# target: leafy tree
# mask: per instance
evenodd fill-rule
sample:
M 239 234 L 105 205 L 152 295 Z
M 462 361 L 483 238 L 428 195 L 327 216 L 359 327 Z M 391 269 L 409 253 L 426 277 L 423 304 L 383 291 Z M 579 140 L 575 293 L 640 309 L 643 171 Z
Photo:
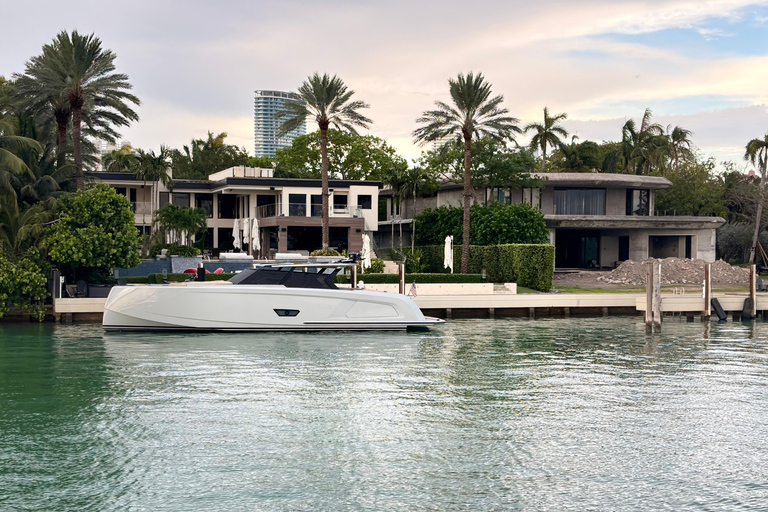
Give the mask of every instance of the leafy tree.
M 173 204 L 168 204 L 155 212 L 154 221 L 162 231 L 166 233 L 166 237 L 172 239 L 172 243 L 183 245 L 190 245 L 194 236 L 199 233 L 204 232 L 207 228 L 207 213 L 204 209 L 196 208 L 183 207 Z
M 226 144 L 227 133 L 223 132 L 214 136 L 213 132 L 208 132 L 207 139 L 193 139 L 189 145 L 183 145 L 183 151 L 175 150 L 170 151 L 173 175 L 177 179 L 207 179 L 210 174 L 235 166 L 247 165 L 249 157 L 244 148 L 239 148 L 234 145 Z
M 522 187 L 541 187 L 541 180 L 530 176 L 536 164 L 530 150 L 520 148 L 511 149 L 495 140 L 490 138 L 483 138 L 472 141 L 472 151 L 471 184 L 474 190 L 489 187 L 501 187 L 518 189 Z M 420 162 L 421 166 L 431 170 L 435 175 L 458 182 L 463 180 L 463 163 L 464 155 L 463 144 L 455 144 L 423 153 Z
M 307 118 L 312 118 L 318 125 L 320 132 L 320 145 L 322 192 L 322 249 L 329 247 L 329 183 L 328 132 L 331 125 L 338 129 L 356 133 L 355 127 L 366 128 L 373 122 L 358 111 L 370 106 L 361 100 L 351 101 L 354 91 L 348 89 L 342 80 L 335 75 L 331 78 L 327 73 L 322 76 L 316 73 L 305 80 L 298 90 L 299 101 L 286 103 L 286 108 L 276 114 L 276 118 L 283 119 L 278 134 L 283 136 L 305 124 Z
M 724 190 L 715 174 L 715 161 L 711 159 L 703 163 L 697 162 L 686 162 L 679 166 L 667 169 L 663 175 L 673 183 L 669 189 L 657 191 L 655 197 L 655 210 L 673 212 L 677 215 L 710 216 L 714 215 L 726 217 L 728 213 L 723 194 Z
M 52 227 L 44 242 L 50 257 L 69 278 L 103 279 L 108 275 L 110 267 L 130 268 L 139 264 L 139 244 L 138 233 L 134 225 L 134 215 L 131 210 L 128 200 L 106 184 L 98 184 L 91 188 L 67 195 L 59 200 L 58 220 Z
M 114 139 L 116 134 L 111 126 L 124 126 L 139 119 L 128 103 L 141 104 L 137 97 L 128 92 L 131 88 L 127 75 L 115 72 L 114 60 L 116 56 L 112 51 L 103 49 L 101 41 L 94 34 L 82 35 L 74 30 L 71 35 L 62 30 L 51 43 L 44 46 L 42 55 L 34 57 L 27 64 L 25 73 L 19 80 L 27 100 L 39 110 L 51 110 L 59 123 L 59 148 L 65 127 L 64 120 L 71 112 L 73 152 L 75 163 L 75 181 L 78 189 L 84 188 L 82 143 L 83 121 L 90 126 L 98 126 L 105 137 Z
M 744 159 L 748 161 L 758 170 L 760 177 L 760 181 L 757 208 L 752 245 L 748 262 L 753 263 L 760 229 L 764 198 L 764 192 L 766 180 L 766 174 L 768 170 L 768 134 L 763 138 L 756 138 L 749 141 L 746 145 Z
M 476 76 L 471 72 L 466 75 L 459 74 L 456 80 L 449 79 L 449 89 L 453 105 L 439 101 L 435 102 L 437 109 L 424 112 L 417 122 L 423 125 L 413 132 L 414 139 L 422 144 L 454 137 L 464 142 L 464 173 L 463 178 L 464 192 L 463 237 L 461 267 L 461 273 L 468 273 L 470 220 L 472 152 L 471 142 L 473 138 L 488 137 L 501 142 L 513 139 L 513 134 L 521 132 L 517 119 L 509 116 L 506 108 L 501 107 L 503 100 L 502 94 L 491 98 L 491 86 L 479 72 Z
M 557 122 L 567 118 L 567 113 L 561 113 L 551 117 L 547 107 L 544 107 L 544 123 L 530 123 L 525 127 L 524 132 L 534 131 L 534 133 L 529 145 L 532 150 L 540 149 L 542 157 L 541 166 L 541 171 L 544 172 L 547 159 L 547 147 L 557 148 L 562 142 L 560 137 L 568 137 L 568 132 Z
M 576 143 L 576 136 L 573 136 L 570 144 L 561 143 L 556 151 L 554 151 L 550 159 L 551 169 L 558 172 L 593 172 L 600 168 L 602 161 L 600 147 L 596 142 L 586 140 L 580 143 Z
M 329 129 L 327 134 L 328 140 L 329 177 L 354 180 L 381 180 L 388 169 L 407 166 L 404 159 L 398 155 L 395 150 L 382 139 L 370 135 L 362 136 L 345 131 Z M 283 177 L 322 178 L 322 160 L 320 146 L 321 133 L 317 131 L 312 133 L 294 138 L 291 147 L 279 149 L 276 155 L 277 166 L 276 175 Z
M 691 138 L 692 132 L 676 125 L 672 130 L 668 125 L 667 130 L 667 135 L 669 142 L 670 157 L 674 168 L 679 167 L 681 161 L 691 161 L 695 159 Z
M 268 169 L 274 167 L 274 160 L 268 156 L 256 156 L 248 158 L 245 165 L 256 168 L 264 168 Z

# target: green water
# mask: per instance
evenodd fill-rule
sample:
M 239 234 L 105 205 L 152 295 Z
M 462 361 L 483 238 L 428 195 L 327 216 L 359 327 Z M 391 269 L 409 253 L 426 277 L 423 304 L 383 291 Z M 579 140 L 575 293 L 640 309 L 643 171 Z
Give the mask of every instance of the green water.
M 636 317 L 603 319 L 455 321 L 428 333 L 322 334 L 117 334 L 89 325 L 0 325 L 0 511 L 385 510 L 550 510 L 768 510 L 768 324 L 707 324 L 667 321 L 662 334 L 649 337 Z

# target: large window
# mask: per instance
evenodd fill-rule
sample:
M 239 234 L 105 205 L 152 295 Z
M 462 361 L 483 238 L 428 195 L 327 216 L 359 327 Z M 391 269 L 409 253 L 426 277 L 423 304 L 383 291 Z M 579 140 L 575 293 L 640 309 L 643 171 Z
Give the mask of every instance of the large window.
M 626 194 L 626 215 L 645 216 L 650 216 L 650 191 L 647 189 L 627 189 Z
M 311 217 L 322 217 L 322 195 L 311 195 Z
M 541 189 L 537 188 L 531 188 L 524 187 L 522 190 L 522 202 L 529 205 L 539 209 L 541 208 Z
M 197 193 L 195 196 L 195 204 L 196 208 L 200 208 L 205 210 L 208 218 L 213 218 L 213 194 L 207 194 Z M 211 239 L 212 241 L 212 234 Z
M 306 194 L 289 194 L 289 216 L 306 216 Z
M 333 208 L 337 210 L 346 210 L 348 203 L 348 196 L 345 194 L 333 194 Z
M 372 209 L 372 196 L 370 195 L 358 195 L 358 207 L 362 209 Z
M 221 219 L 232 219 L 236 218 L 237 202 L 236 196 L 229 194 L 218 194 L 218 217 Z M 218 246 L 222 249 L 221 242 Z
M 178 193 L 174 192 L 172 195 L 172 200 L 173 204 L 182 207 L 190 207 L 190 193 Z
M 554 214 L 579 215 L 605 215 L 605 201 L 606 193 L 605 189 L 567 188 L 556 188 L 554 192 Z

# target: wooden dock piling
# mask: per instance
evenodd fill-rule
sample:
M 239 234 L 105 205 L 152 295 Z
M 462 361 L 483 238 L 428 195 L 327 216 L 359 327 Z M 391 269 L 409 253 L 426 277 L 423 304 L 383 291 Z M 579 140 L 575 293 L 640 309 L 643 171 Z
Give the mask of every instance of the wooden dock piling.
M 709 321 L 711 314 L 711 300 L 712 296 L 711 281 L 711 263 L 706 263 L 704 267 L 704 280 L 703 287 L 704 309 L 702 310 L 701 321 Z

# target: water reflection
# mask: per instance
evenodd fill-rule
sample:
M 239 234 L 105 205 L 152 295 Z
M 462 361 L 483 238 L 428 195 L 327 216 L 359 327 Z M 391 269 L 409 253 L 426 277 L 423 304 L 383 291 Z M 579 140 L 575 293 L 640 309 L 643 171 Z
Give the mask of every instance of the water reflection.
M 761 441 L 768 432 L 763 420 L 768 378 L 767 323 L 688 323 L 678 317 L 665 322 L 661 333 L 648 335 L 636 318 L 454 321 L 439 330 L 413 334 L 112 334 L 93 326 L 32 326 L 0 328 L 0 509 L 51 510 L 199 510 L 222 509 L 298 510 L 566 510 L 747 509 L 768 500 L 768 452 Z

